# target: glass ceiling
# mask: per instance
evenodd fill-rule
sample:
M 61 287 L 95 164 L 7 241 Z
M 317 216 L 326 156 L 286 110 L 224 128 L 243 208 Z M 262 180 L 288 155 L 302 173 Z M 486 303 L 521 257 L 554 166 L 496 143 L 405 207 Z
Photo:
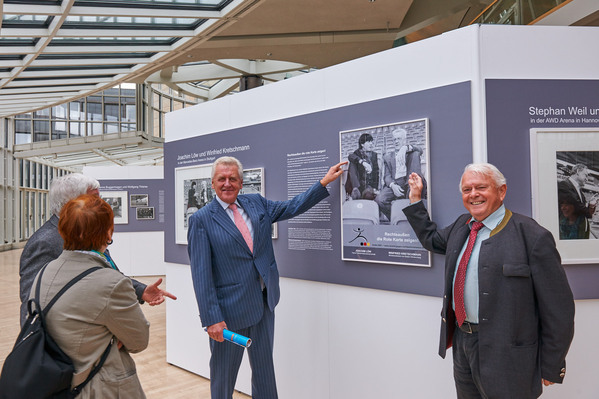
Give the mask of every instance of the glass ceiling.
M 209 26 L 214 31 L 229 18 L 234 18 L 250 0 L 10 0 L 4 0 L 0 5 L 2 12 L 0 35 L 0 118 L 53 106 L 106 89 L 122 82 L 133 81 L 139 77 L 158 70 L 182 46 L 207 38 L 205 31 Z

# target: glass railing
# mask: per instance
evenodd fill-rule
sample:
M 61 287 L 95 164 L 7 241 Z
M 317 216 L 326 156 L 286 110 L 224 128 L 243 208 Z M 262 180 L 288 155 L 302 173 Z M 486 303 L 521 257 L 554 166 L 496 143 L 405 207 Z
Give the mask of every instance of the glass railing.
M 572 1 L 573 0 L 496 0 L 485 9 L 471 24 L 497 24 L 520 25 L 527 25 L 536 20 L 545 14 L 564 3 Z

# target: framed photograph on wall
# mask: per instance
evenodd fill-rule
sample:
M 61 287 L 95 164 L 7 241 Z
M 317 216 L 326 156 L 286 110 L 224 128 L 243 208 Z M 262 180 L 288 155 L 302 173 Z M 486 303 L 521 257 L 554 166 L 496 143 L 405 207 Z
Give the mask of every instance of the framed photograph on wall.
M 128 191 L 100 191 L 100 197 L 106 201 L 112 208 L 114 215 L 114 224 L 128 224 Z
M 149 204 L 149 198 L 148 194 L 131 194 L 130 197 L 130 207 L 147 207 Z
M 531 129 L 530 135 L 531 149 L 531 184 L 533 216 L 537 222 L 549 230 L 553 235 L 564 264 L 599 263 L 599 127 L 595 128 L 563 128 Z
M 136 210 L 136 219 L 139 220 L 153 220 L 154 218 L 154 207 L 137 207 Z
M 179 168 L 175 168 L 175 217 L 176 235 L 175 239 L 177 244 L 187 244 L 187 238 L 188 218 L 194 213 L 210 202 L 211 202 L 215 195 L 212 188 L 211 181 L 211 164 L 205 164 L 196 166 Z
M 264 196 L 264 168 L 252 168 L 250 169 L 244 169 L 243 174 L 243 185 L 240 194 L 260 194 Z
M 424 181 L 423 199 L 426 207 L 430 208 L 428 118 L 348 130 L 340 132 L 340 147 L 341 161 L 349 161 L 341 180 L 342 260 L 430 267 L 430 254 L 421 245 L 402 211 L 409 204 L 408 193 L 408 176 L 413 172 L 419 174 Z
M 211 178 L 211 172 L 212 164 L 206 164 L 197 166 L 178 168 L 175 169 L 175 211 L 176 219 L 175 223 L 176 229 L 176 244 L 187 244 L 187 238 L 188 218 L 194 213 L 213 200 L 216 195 L 212 189 Z M 240 194 L 259 194 L 264 195 L 264 172 L 263 168 L 251 168 L 243 170 L 243 184 Z

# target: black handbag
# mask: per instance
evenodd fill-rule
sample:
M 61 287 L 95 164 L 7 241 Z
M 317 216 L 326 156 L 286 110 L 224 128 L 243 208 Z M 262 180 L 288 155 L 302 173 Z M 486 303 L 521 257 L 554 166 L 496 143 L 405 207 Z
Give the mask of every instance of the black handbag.
M 84 382 L 71 390 L 71 383 L 73 378 L 74 368 L 72 361 L 60 348 L 47 331 L 45 318 L 53 305 L 71 286 L 86 276 L 102 267 L 91 268 L 73 278 L 52 299 L 42 310 L 39 301 L 40 284 L 45 267 L 40 272 L 35 290 L 35 296 L 28 301 L 28 318 L 23 326 L 12 350 L 5 360 L 0 377 L 0 399 L 17 399 L 74 398 L 99 370 L 102 366 L 108 354 L 113 343 L 113 338 L 97 363 Z

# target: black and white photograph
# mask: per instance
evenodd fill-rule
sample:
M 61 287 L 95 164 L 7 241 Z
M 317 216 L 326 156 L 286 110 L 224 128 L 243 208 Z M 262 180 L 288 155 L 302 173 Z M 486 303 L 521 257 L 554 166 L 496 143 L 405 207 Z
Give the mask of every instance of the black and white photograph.
M 199 178 L 197 179 L 192 179 L 184 180 L 183 185 L 183 189 L 186 194 L 184 201 L 185 201 L 185 214 L 187 215 L 196 211 L 212 201 L 214 194 L 211 185 L 211 178 Z M 185 227 L 187 227 L 187 223 L 185 219 Z
M 408 178 L 411 173 L 419 173 L 424 183 L 423 200 L 428 203 L 428 119 L 413 120 L 340 132 L 340 143 L 341 161 L 348 161 L 347 169 L 342 178 L 341 198 L 343 255 L 343 260 L 352 260 L 401 264 L 421 266 L 430 266 L 430 257 L 417 240 L 402 211 L 409 203 L 409 191 Z
M 154 218 L 154 207 L 137 207 L 136 210 L 136 219 L 139 220 L 153 220 Z
M 181 244 L 187 244 L 187 238 L 188 218 L 194 213 L 212 201 L 216 195 L 212 187 L 211 176 L 212 164 L 206 164 L 202 165 L 175 169 L 175 187 L 176 191 L 175 198 L 176 202 L 175 206 L 176 216 L 176 243 Z M 264 172 L 263 168 L 250 168 L 243 171 L 243 184 L 240 194 L 259 194 L 264 195 L 264 186 L 263 182 Z
M 243 174 L 243 185 L 240 194 L 259 194 L 264 195 L 263 186 L 263 174 L 264 172 L 262 168 L 254 168 L 252 169 L 244 169 Z
M 582 264 L 599 261 L 599 207 L 599 129 L 578 128 L 564 129 L 531 129 L 531 181 L 533 213 L 535 220 L 552 233 L 564 264 Z
M 147 207 L 149 204 L 149 198 L 148 194 L 131 194 L 130 197 L 130 207 Z
M 215 196 L 212 188 L 211 179 L 211 172 L 212 164 L 205 164 L 203 165 L 180 168 L 175 169 L 175 191 L 176 231 L 176 243 L 181 244 L 187 244 L 187 235 L 188 219 L 191 215 L 211 201 Z
M 114 215 L 114 224 L 128 224 L 128 203 L 127 201 L 128 195 L 127 191 L 100 191 L 100 197 L 106 201 L 111 207 L 113 211 Z
M 599 151 L 557 151 L 556 156 L 558 200 L 559 240 L 599 239 L 599 212 L 597 212 L 597 204 L 599 200 Z

